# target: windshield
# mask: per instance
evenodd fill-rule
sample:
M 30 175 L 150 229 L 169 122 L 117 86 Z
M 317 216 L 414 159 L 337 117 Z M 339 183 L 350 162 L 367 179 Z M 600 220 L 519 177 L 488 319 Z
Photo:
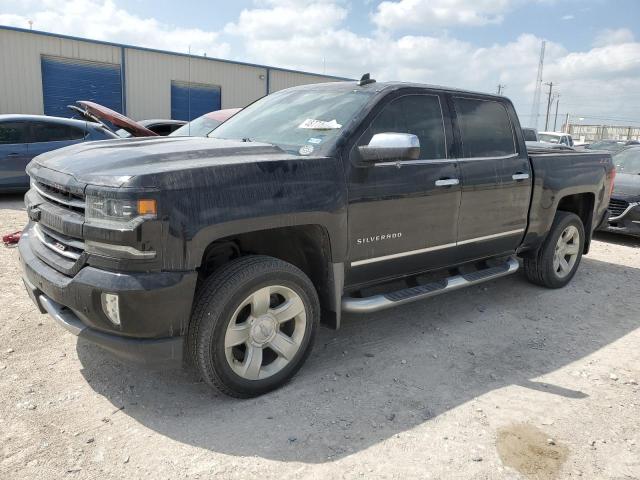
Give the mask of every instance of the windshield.
M 557 144 L 559 144 L 562 137 L 553 135 L 540 133 L 542 134 L 539 134 L 539 140 L 542 142 Z
M 640 147 L 635 148 L 628 148 L 613 155 L 613 160 L 617 173 L 634 174 L 640 174 Z
M 375 92 L 368 90 L 339 90 L 332 88 L 325 89 L 297 89 L 285 90 L 265 97 L 252 104 L 221 125 L 208 136 L 215 138 L 234 139 L 271 143 L 290 153 L 304 155 L 326 151 L 335 141 Z
M 205 137 L 223 122 L 209 118 L 207 113 L 180 127 L 170 134 L 169 136 L 182 136 Z

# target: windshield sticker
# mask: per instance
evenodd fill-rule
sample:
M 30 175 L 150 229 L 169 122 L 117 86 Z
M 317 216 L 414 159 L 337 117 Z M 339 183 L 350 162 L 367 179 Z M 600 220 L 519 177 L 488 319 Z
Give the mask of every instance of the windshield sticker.
M 303 145 L 299 150 L 299 154 L 302 155 L 308 155 L 312 153 L 314 149 L 315 148 L 311 145 Z
M 326 130 L 339 129 L 343 126 L 334 119 L 330 121 L 326 121 L 313 119 L 306 119 L 297 127 L 303 129 L 322 130 Z
M 307 140 L 307 143 L 314 144 L 319 144 L 321 143 L 323 139 L 322 138 L 318 138 L 312 137 Z

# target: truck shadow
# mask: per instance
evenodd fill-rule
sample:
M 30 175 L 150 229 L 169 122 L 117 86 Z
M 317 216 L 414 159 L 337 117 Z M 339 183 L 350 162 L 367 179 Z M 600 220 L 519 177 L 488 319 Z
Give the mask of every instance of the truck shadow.
M 341 331 L 321 330 L 314 351 L 307 363 L 289 385 L 270 394 L 252 400 L 235 400 L 214 392 L 190 370 L 162 371 L 122 364 L 94 346 L 80 343 L 77 348 L 85 379 L 93 389 L 142 425 L 177 441 L 225 454 L 310 463 L 329 462 L 362 450 L 429 421 L 458 406 L 491 391 L 515 384 L 524 387 L 522 395 L 526 398 L 527 388 L 580 401 L 588 396 L 583 392 L 537 380 L 541 376 L 579 360 L 640 327 L 637 305 L 624 299 L 635 294 L 640 280 L 640 270 L 586 258 L 573 283 L 561 290 L 548 290 L 530 285 L 521 274 L 378 314 L 346 318 Z
M 631 236 L 608 232 L 595 232 L 594 239 L 600 241 L 633 248 L 640 248 L 640 237 Z

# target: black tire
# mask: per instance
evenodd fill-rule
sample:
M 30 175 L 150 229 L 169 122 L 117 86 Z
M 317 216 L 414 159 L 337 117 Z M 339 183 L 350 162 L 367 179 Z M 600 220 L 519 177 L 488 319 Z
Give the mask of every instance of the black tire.
M 227 395 L 240 398 L 254 397 L 278 388 L 287 382 L 301 367 L 311 351 L 320 316 L 320 307 L 316 291 L 311 281 L 300 269 L 288 263 L 272 257 L 254 255 L 237 259 L 223 266 L 203 282 L 195 301 L 189 329 L 188 347 L 193 361 L 205 381 Z M 225 351 L 225 334 L 234 314 L 243 301 L 254 292 L 264 287 L 272 285 L 283 286 L 293 291 L 302 301 L 305 311 L 305 328 L 298 350 L 283 368 L 267 378 L 249 380 L 237 374 L 229 363 Z
M 572 279 L 576 272 L 581 260 L 584 247 L 585 237 L 585 233 L 583 224 L 580 218 L 575 214 L 570 212 L 558 211 L 552 225 L 549 233 L 539 250 L 532 256 L 523 259 L 525 273 L 528 280 L 535 284 L 554 289 L 564 287 Z M 577 257 L 569 273 L 562 276 L 555 271 L 554 264 L 554 257 L 557 243 L 560 237 L 569 226 L 573 226 L 577 229 L 579 236 Z

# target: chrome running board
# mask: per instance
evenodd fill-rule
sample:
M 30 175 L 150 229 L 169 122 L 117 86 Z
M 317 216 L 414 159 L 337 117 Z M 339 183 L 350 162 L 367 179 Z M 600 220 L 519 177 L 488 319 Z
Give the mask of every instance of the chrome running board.
M 364 313 L 375 312 L 442 294 L 451 291 L 481 283 L 515 273 L 519 268 L 518 260 L 511 256 L 504 264 L 472 272 L 448 277 L 438 281 L 387 293 L 360 298 L 342 297 L 342 311 L 352 313 Z

